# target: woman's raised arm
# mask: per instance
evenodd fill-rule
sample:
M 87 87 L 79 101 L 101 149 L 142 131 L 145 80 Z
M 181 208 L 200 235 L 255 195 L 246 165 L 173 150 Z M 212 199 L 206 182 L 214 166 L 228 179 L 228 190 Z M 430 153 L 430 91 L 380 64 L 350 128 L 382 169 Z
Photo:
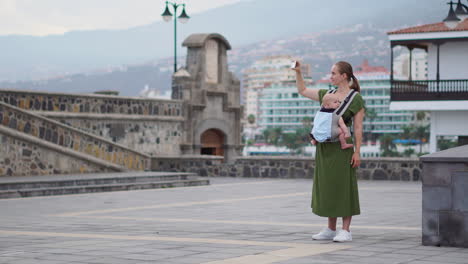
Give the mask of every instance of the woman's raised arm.
M 296 72 L 296 84 L 298 91 L 298 93 L 313 100 L 318 101 L 319 101 L 319 89 L 314 89 L 306 88 L 300 67 L 301 66 L 299 62 L 297 62 L 296 66 L 297 67 L 292 69 Z

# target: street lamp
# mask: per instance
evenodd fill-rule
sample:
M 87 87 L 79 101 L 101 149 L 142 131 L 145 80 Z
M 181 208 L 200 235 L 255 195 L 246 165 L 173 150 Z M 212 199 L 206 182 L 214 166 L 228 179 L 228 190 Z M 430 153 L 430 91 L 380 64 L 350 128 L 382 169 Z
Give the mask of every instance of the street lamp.
M 453 8 L 454 2 L 450 1 L 448 4 L 450 5 L 450 9 L 447 17 L 443 21 L 446 26 L 451 29 L 455 28 L 458 24 L 460 21 L 461 20 L 457 17 Z
M 187 23 L 190 17 L 186 14 L 185 8 L 185 4 L 179 4 L 166 1 L 166 7 L 162 15 L 164 21 L 169 22 L 172 18 L 172 14 L 169 10 L 169 8 L 170 4 L 173 8 L 174 14 L 174 72 L 178 71 L 177 70 L 177 9 L 180 5 L 181 6 L 183 7 L 182 12 L 179 17 L 178 17 L 181 23 Z

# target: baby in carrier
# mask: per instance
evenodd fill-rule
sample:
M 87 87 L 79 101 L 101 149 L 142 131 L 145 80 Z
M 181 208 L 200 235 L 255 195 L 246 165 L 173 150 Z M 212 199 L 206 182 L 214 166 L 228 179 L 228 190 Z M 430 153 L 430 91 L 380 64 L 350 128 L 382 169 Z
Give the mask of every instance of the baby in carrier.
M 350 133 L 341 116 L 336 114 L 336 109 L 340 107 L 341 102 L 339 101 L 338 96 L 332 93 L 328 93 L 323 96 L 322 102 L 322 106 L 320 110 L 316 115 L 314 119 L 314 125 L 310 135 L 312 138 L 311 142 L 315 145 L 319 142 L 333 142 L 339 140 L 341 144 L 341 148 L 345 149 L 353 147 L 353 145 L 346 142 L 346 138 L 351 136 Z

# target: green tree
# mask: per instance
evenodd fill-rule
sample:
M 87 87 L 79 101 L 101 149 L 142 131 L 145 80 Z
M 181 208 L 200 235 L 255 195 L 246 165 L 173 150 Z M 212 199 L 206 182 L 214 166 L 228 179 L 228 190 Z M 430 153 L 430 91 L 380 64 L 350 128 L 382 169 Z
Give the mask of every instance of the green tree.
M 265 143 L 271 144 L 276 146 L 278 145 L 282 135 L 283 134 L 282 129 L 281 127 L 274 127 L 272 128 L 268 128 L 262 131 L 263 136 L 265 141 Z
M 423 121 L 425 118 L 427 114 L 425 111 L 417 111 L 416 114 L 416 120 L 419 121 Z
M 365 139 L 369 139 L 373 140 L 372 139 L 373 132 L 372 134 L 373 126 L 373 122 L 377 117 L 378 115 L 376 111 L 372 108 L 367 108 L 366 106 L 364 119 L 365 121 L 368 120 L 369 122 L 369 129 L 364 131 L 363 132 L 364 135 L 363 135 Z
M 403 126 L 402 127 L 403 132 L 399 135 L 401 135 L 401 139 L 411 139 L 413 138 L 413 134 L 414 130 L 413 126 L 405 126 L 407 125 Z
M 398 154 L 396 146 L 393 142 L 393 141 L 395 138 L 395 136 L 390 134 L 386 134 L 384 135 L 383 135 L 379 138 L 380 142 L 381 157 L 393 157 L 398 156 Z
M 297 154 L 302 154 L 304 153 L 304 149 L 309 143 L 308 137 L 309 132 L 309 128 L 303 127 L 304 128 L 299 128 L 293 133 L 289 133 L 283 134 L 281 142 L 281 144 L 285 146 Z
M 308 128 L 310 128 L 312 121 L 313 120 L 309 117 L 307 116 L 302 119 L 302 123 L 303 127 Z
M 406 149 L 403 153 L 403 156 L 406 157 L 411 157 L 414 153 L 415 155 L 415 150 L 411 148 Z
M 269 143 L 268 142 L 270 136 L 271 130 L 272 129 L 268 128 L 262 131 L 263 139 L 265 143 Z
M 275 127 L 274 129 L 273 127 L 271 134 L 270 133 L 270 138 L 269 143 L 274 144 L 272 145 L 278 146 L 283 133 L 281 127 Z
M 420 141 L 419 146 L 420 144 L 420 149 L 419 153 L 422 153 L 422 144 L 425 142 L 427 142 L 427 138 L 429 137 L 429 125 L 425 125 L 427 126 L 415 126 L 414 129 L 414 137 Z
M 299 144 L 302 143 L 298 141 L 296 133 L 285 133 L 282 138 L 282 139 L 281 143 L 289 149 L 293 151 L 295 153 L 297 153 L 301 145 Z
M 253 114 L 249 114 L 251 115 L 248 115 L 247 119 L 248 123 L 252 125 L 253 124 L 254 124 L 256 120 L 254 115 Z

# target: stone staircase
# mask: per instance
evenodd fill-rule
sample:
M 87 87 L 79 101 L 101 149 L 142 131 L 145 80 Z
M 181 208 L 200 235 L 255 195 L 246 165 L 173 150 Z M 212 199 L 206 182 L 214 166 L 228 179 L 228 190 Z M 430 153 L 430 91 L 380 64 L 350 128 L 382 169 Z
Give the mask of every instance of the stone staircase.
M 119 191 L 180 187 L 209 185 L 208 179 L 199 178 L 196 174 L 189 173 L 151 172 L 128 172 L 124 173 L 112 173 L 90 174 L 68 175 L 30 176 L 8 177 L 0 177 L 0 199 L 27 197 L 74 194 Z
M 95 171 L 143 171 L 149 167 L 149 155 L 129 148 L 123 145 L 117 144 L 107 139 L 80 130 L 56 121 L 5 103 L 0 101 L 0 134 L 16 140 L 7 145 L 17 148 L 14 150 L 10 149 L 9 152 L 5 149 L 0 151 L 5 156 L 11 155 L 12 151 L 32 153 L 35 148 L 40 147 L 43 152 L 47 150 L 53 153 L 58 157 L 64 155 L 70 158 L 69 161 L 78 159 L 93 166 Z M 22 159 L 23 163 L 21 166 L 28 168 L 35 165 L 29 164 L 33 158 L 40 159 L 40 152 L 35 156 Z M 34 175 L 35 171 L 30 173 L 18 173 L 15 175 Z M 20 158 L 13 161 L 20 165 Z M 36 174 L 50 174 L 42 172 Z M 23 146 L 32 146 L 25 149 Z M 3 171 L 0 175 L 4 174 L 9 175 Z M 43 163 L 47 162 L 43 159 Z

